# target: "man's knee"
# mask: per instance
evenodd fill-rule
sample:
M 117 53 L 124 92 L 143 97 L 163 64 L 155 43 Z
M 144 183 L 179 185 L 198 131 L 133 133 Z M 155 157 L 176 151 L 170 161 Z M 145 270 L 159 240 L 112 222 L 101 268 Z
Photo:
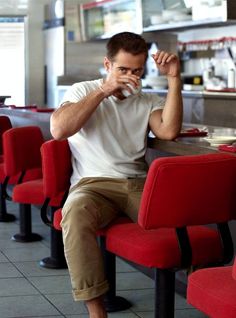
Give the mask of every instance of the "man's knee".
M 97 226 L 97 222 L 98 216 L 97 217 L 99 207 L 98 204 L 94 198 L 91 194 L 83 193 L 79 193 L 81 194 L 69 196 L 65 203 L 63 208 L 62 211 L 62 220 L 61 224 L 62 228 L 66 224 L 73 227 L 74 225 L 78 230 L 81 226 L 85 226 L 88 224 L 92 225 Z

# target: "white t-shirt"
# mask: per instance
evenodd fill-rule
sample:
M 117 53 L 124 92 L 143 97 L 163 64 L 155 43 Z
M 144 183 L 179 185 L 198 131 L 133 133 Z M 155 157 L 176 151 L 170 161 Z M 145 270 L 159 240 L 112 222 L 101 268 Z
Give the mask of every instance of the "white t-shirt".
M 69 145 L 72 153 L 72 157 L 73 173 L 71 179 L 71 186 L 75 185 L 82 177 L 110 177 L 115 178 L 142 177 L 146 177 L 147 166 L 145 158 L 148 130 L 148 126 L 150 114 L 155 110 L 163 108 L 165 100 L 161 98 L 157 95 L 140 92 L 139 94 L 130 96 L 124 100 L 120 100 L 113 96 L 104 99 L 100 104 L 80 131 L 68 138 Z M 67 101 L 76 102 L 85 97 L 87 94 L 96 89 L 102 84 L 102 79 L 97 80 L 82 82 L 74 84 L 65 94 L 62 103 Z

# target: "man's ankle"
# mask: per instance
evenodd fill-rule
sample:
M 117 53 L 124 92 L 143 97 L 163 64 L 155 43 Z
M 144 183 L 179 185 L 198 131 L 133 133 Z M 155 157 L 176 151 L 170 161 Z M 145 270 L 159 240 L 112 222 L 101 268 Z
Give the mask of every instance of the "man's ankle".
M 103 299 L 102 297 L 99 297 L 86 301 L 85 302 L 87 308 L 89 313 L 89 317 L 92 318 L 107 318 L 107 315 L 104 304 Z

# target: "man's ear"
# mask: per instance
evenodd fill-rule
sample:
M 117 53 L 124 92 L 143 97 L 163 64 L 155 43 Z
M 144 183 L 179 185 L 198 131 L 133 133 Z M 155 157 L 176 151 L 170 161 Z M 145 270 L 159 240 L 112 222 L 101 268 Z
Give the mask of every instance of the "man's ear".
M 104 59 L 104 67 L 107 72 L 109 71 L 111 67 L 111 63 L 109 59 L 105 56 Z

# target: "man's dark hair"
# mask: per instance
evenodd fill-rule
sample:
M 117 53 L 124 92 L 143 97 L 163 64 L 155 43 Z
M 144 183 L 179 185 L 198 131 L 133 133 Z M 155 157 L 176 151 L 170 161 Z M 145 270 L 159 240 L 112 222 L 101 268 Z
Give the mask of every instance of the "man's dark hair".
M 148 53 L 148 47 L 146 41 L 139 35 L 134 33 L 128 32 L 123 32 L 113 35 L 109 40 L 106 47 L 107 49 L 107 57 L 111 60 L 115 59 L 114 58 L 120 50 L 124 50 L 124 51 L 133 55 L 144 54 L 147 59 Z

